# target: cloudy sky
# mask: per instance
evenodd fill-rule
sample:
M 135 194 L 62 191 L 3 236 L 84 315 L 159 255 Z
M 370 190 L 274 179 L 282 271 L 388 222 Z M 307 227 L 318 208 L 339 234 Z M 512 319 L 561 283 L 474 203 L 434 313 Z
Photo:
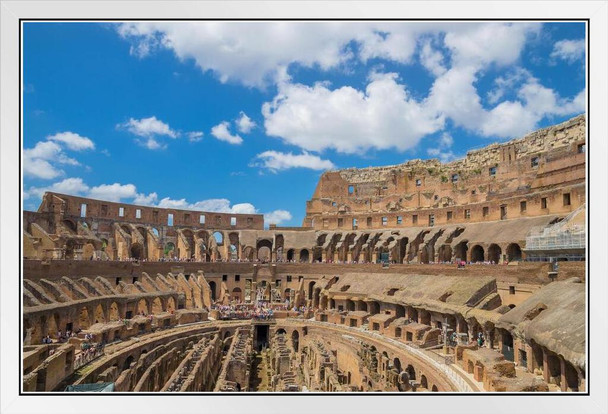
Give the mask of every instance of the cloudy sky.
M 45 190 L 136 204 L 240 213 L 264 213 L 268 222 L 299 226 L 320 174 L 329 169 L 397 164 L 414 158 L 437 158 L 445 162 L 465 156 L 467 150 L 518 137 L 536 129 L 563 121 L 585 111 L 585 26 L 580 23 L 481 22 L 225 22 L 25 23 L 23 33 L 24 140 L 23 144 L 24 208 L 35 211 Z

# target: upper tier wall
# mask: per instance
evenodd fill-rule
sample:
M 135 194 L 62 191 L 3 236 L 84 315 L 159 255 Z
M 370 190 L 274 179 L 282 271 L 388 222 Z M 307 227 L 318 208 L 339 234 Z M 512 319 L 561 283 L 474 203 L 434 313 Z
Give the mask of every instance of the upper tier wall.
M 382 213 L 415 212 L 420 209 L 447 209 L 472 205 L 480 210 L 479 218 L 474 212 L 470 218 L 464 211 L 455 213 L 453 219 L 458 222 L 499 219 L 500 206 L 503 202 L 515 204 L 509 207 L 509 218 L 521 208 L 521 212 L 529 216 L 557 213 L 567 213 L 569 206 L 576 208 L 584 202 L 584 197 L 566 201 L 561 197 L 573 188 L 582 187 L 583 195 L 586 176 L 586 118 L 582 115 L 561 124 L 532 133 L 521 139 L 513 140 L 503 144 L 494 144 L 479 150 L 469 152 L 464 159 L 443 164 L 436 160 L 415 160 L 399 165 L 325 172 L 321 177 L 312 199 L 307 202 L 305 218 L 302 225 L 322 229 L 339 229 L 338 219 L 342 219 L 342 227 L 361 226 L 361 219 L 367 220 L 366 215 L 378 214 L 366 228 L 379 228 L 386 225 L 380 222 Z M 481 214 L 482 207 L 489 207 L 491 217 Z
M 172 226 L 195 226 L 202 229 L 257 229 L 262 230 L 264 226 L 264 219 L 262 214 L 239 214 L 210 212 L 153 207 L 141 206 L 130 204 L 105 201 L 56 193 L 46 192 L 37 212 L 44 213 L 59 214 L 64 217 L 82 217 L 145 224 L 156 226 L 169 224 L 169 216 L 172 215 Z

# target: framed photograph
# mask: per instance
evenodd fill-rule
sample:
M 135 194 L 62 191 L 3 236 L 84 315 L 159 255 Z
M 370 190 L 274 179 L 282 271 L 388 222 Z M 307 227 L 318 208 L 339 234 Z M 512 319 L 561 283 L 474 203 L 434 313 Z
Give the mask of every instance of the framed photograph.
M 599 2 L 82 2 L 2 2 L 1 199 L 2 412 L 324 412 L 398 411 L 607 413 L 606 304 L 606 223 L 607 2 Z

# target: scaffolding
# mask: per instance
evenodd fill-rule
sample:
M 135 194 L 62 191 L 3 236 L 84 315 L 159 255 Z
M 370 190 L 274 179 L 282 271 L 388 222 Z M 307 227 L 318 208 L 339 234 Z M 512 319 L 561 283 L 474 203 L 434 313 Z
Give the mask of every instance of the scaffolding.
M 541 251 L 554 250 L 562 250 L 585 249 L 586 245 L 586 233 L 583 226 L 573 226 L 568 229 L 561 231 L 556 231 L 550 227 L 544 229 L 540 228 L 532 229 L 526 238 L 526 251 L 541 250 Z

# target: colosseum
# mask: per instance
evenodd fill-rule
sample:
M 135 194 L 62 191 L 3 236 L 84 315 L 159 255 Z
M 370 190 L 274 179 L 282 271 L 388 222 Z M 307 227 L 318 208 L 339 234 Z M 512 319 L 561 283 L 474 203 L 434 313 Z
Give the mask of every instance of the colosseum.
M 132 205 L 46 192 L 37 211 L 23 212 L 22 355 L 22 391 L 27 392 L 77 391 L 152 392 L 468 392 L 584 392 L 586 388 L 586 118 L 582 115 L 524 137 L 472 151 L 460 160 L 443 164 L 436 160 L 412 160 L 400 165 L 324 172 L 307 206 L 302 227 L 280 227 L 265 222 L 262 215 L 227 214 Z

